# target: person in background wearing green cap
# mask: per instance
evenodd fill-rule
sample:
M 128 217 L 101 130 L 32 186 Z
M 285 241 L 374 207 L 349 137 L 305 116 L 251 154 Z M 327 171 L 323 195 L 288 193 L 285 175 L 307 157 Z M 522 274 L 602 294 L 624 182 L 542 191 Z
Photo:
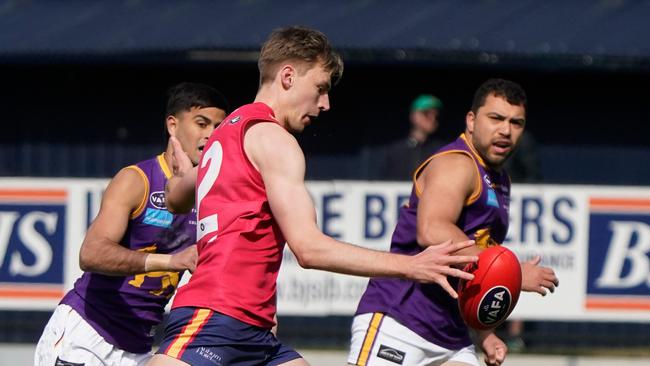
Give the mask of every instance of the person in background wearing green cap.
M 384 154 L 385 158 L 380 175 L 380 179 L 393 180 L 410 180 L 413 173 L 420 163 L 435 152 L 439 148 L 444 145 L 444 141 L 437 139 L 433 137 L 439 126 L 439 114 L 443 106 L 441 100 L 432 95 L 424 94 L 419 96 L 412 102 L 410 112 L 410 118 L 411 128 L 408 136 L 404 139 L 397 140 L 386 147 Z

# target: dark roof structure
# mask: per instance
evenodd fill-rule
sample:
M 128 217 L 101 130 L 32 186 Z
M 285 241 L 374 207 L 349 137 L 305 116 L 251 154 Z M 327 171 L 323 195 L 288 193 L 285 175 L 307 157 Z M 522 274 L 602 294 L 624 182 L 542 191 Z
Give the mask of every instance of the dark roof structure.
M 450 0 L 353 0 L 305 1 L 269 0 L 209 1 L 102 0 L 90 1 L 14 1 L 0 3 L 0 59 L 52 57 L 100 57 L 139 58 L 169 57 L 182 60 L 253 60 L 261 43 L 273 28 L 293 24 L 302 24 L 322 30 L 345 55 L 348 60 L 448 62 L 456 61 L 485 63 L 547 61 L 587 66 L 595 64 L 644 66 L 650 58 L 650 2 L 626 0 L 565 1 L 513 0 L 454 1 Z

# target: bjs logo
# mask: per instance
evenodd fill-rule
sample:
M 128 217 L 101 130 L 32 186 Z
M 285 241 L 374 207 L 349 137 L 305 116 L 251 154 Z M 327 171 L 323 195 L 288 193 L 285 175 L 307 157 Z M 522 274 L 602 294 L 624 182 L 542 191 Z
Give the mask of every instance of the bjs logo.
M 589 252 L 587 294 L 587 307 L 605 309 L 650 309 L 650 200 L 644 199 L 591 198 L 590 203 Z
M 44 199 L 39 195 L 33 195 L 23 192 L 20 197 L 14 197 L 10 201 L 6 196 L 6 190 L 1 190 L 0 195 L 0 282 L 39 283 L 63 284 L 63 264 L 65 220 L 66 216 L 65 191 L 39 191 L 39 194 L 52 193 Z

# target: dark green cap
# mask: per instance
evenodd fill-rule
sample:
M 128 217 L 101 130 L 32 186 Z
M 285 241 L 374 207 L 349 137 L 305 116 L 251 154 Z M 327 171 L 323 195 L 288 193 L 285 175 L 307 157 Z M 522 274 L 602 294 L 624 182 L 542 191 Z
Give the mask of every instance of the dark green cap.
M 419 96 L 412 102 L 411 107 L 411 111 L 420 111 L 424 110 L 435 109 L 440 110 L 443 106 L 441 101 L 436 97 L 432 95 L 425 94 Z

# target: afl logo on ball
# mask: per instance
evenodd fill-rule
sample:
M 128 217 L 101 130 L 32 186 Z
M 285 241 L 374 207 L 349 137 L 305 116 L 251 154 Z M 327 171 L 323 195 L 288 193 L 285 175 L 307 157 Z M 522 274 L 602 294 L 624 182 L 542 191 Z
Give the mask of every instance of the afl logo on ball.
M 504 320 L 508 316 L 511 303 L 511 295 L 509 289 L 503 286 L 496 286 L 486 292 L 481 300 L 478 309 L 477 317 L 480 323 L 486 326 L 494 326 Z

